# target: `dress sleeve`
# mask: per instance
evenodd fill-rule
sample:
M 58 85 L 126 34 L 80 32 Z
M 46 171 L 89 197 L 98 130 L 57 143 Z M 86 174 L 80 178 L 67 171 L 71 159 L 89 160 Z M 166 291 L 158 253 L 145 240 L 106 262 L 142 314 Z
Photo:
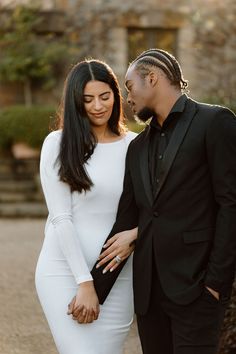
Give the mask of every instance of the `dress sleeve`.
M 73 274 L 76 282 L 78 284 L 83 282 L 93 280 L 85 260 L 73 221 L 72 212 L 72 204 L 71 191 L 69 185 L 59 180 L 58 172 L 59 168 L 59 164 L 57 160 L 60 146 L 60 135 L 53 131 L 45 140 L 41 151 L 40 168 L 40 174 L 41 182 L 49 214 L 50 220 L 53 225 L 58 238 L 59 244 Z

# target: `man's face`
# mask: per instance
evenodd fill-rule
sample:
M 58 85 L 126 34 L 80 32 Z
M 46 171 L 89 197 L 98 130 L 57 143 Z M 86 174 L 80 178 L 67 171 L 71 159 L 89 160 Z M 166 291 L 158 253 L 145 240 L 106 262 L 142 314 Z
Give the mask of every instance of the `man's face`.
M 130 105 L 132 109 L 134 114 L 141 120 L 145 122 L 146 121 L 155 114 L 151 108 L 149 103 L 152 96 L 152 89 L 148 83 L 148 77 L 142 78 L 136 70 L 134 66 L 131 66 L 128 70 L 126 74 L 125 81 L 125 85 L 128 94 L 127 99 L 128 104 Z

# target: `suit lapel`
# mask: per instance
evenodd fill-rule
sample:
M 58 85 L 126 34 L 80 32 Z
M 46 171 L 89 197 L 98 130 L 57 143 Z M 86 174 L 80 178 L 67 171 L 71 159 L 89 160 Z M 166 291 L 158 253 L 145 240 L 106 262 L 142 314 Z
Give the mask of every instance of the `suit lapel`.
M 170 140 L 164 155 L 162 162 L 160 174 L 160 181 L 155 193 L 155 199 L 157 198 L 165 182 L 176 155 L 181 144 L 185 136 L 195 114 L 197 110 L 196 105 L 193 101 L 189 99 L 186 104 L 186 107 L 181 118 L 179 120 L 173 132 Z
M 149 136 L 150 126 L 148 126 L 145 133 L 144 138 L 142 141 L 142 144 L 140 154 L 140 159 L 139 159 L 141 174 L 145 191 L 148 199 L 151 205 L 153 204 L 153 196 L 151 187 L 149 170 L 148 159 L 149 140 Z

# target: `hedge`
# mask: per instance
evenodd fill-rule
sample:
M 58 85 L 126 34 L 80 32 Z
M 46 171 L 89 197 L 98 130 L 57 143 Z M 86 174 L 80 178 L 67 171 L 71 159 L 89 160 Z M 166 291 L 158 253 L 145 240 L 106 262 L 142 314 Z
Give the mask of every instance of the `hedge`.
M 50 127 L 53 128 L 55 121 L 56 113 L 54 107 L 46 106 L 33 106 L 29 108 L 20 104 L 19 106 L 13 106 L 0 110 L 0 152 L 9 150 L 12 144 L 16 142 L 24 142 L 34 148 L 40 148 L 45 137 L 50 132 Z M 139 125 L 134 121 L 126 121 L 129 129 L 138 133 L 144 129 L 145 125 Z M 235 107 L 232 105 L 231 109 L 235 112 Z
M 14 142 L 25 142 L 30 146 L 36 148 L 40 148 L 45 137 L 48 134 L 50 125 L 52 125 L 54 120 L 55 114 L 55 109 L 51 107 L 43 106 L 35 106 L 28 108 L 24 106 L 11 106 L 11 107 L 0 110 L 0 150 L 3 151 L 8 150 Z
M 25 142 L 30 146 L 36 148 L 40 148 L 42 144 L 45 137 L 54 126 L 55 126 L 56 116 L 55 108 L 46 106 L 33 106 L 29 108 L 20 105 L 18 106 L 13 106 L 0 110 L 0 151 L 5 151 L 9 150 L 12 144 L 16 142 Z M 138 132 L 140 132 L 144 127 L 143 125 L 139 125 L 134 122 L 127 122 L 129 129 Z

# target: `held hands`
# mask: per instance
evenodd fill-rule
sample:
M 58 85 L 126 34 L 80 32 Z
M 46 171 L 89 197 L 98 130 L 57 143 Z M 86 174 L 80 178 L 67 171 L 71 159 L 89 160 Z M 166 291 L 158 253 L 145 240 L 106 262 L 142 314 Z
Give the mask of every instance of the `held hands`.
M 93 321 L 98 319 L 99 311 L 99 302 L 94 286 L 93 281 L 89 281 L 80 284 L 76 295 L 71 301 L 68 306 L 68 310 L 67 314 L 72 316 L 73 320 L 75 320 L 79 323 L 92 323 Z M 118 267 L 120 262 L 130 256 L 134 249 L 134 241 L 136 240 L 138 228 L 136 228 L 118 233 L 111 238 L 110 238 L 108 242 L 103 246 L 106 250 L 100 255 L 99 260 L 100 260 L 97 266 L 98 267 L 106 263 L 110 260 L 112 261 L 106 266 L 103 272 L 110 270 L 111 271 Z
M 103 247 L 105 250 L 99 257 L 99 262 L 96 267 L 98 268 L 104 264 L 111 260 L 108 265 L 104 268 L 103 273 L 106 273 L 109 269 L 111 272 L 115 270 L 124 259 L 128 258 L 133 251 L 135 246 L 134 247 L 134 242 L 137 238 L 138 228 L 136 228 L 118 233 L 111 237 Z
M 67 314 L 72 316 L 73 320 L 75 320 L 79 323 L 92 323 L 93 321 L 98 319 L 99 311 L 99 303 L 96 292 L 94 288 L 93 281 L 89 281 L 80 284 L 76 296 L 72 300 L 68 306 L 68 310 Z

